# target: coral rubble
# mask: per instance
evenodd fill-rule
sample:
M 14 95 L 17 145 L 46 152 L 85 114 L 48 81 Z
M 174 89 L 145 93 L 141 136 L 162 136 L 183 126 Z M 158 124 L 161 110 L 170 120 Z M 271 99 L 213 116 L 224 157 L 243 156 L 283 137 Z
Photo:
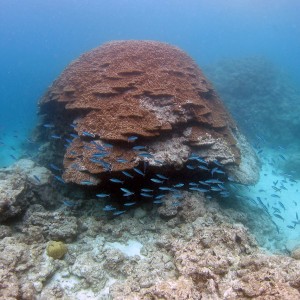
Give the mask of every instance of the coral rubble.
M 68 66 L 40 100 L 40 111 L 46 123 L 51 125 L 52 138 L 48 145 L 54 152 L 63 154 L 63 178 L 66 182 L 81 184 L 97 185 L 103 178 L 108 170 L 115 172 L 129 170 L 146 161 L 148 165 L 148 170 L 161 168 L 175 170 L 182 169 L 191 153 L 196 153 L 204 158 L 208 163 L 218 159 L 237 180 L 244 183 L 254 183 L 258 178 L 258 169 L 255 155 L 241 134 L 220 100 L 194 61 L 180 49 L 163 43 L 151 41 L 117 41 L 108 43 L 82 55 Z M 148 149 L 147 157 L 132 149 L 135 139 Z M 67 142 L 67 151 L 63 147 L 65 138 Z M 70 141 L 70 134 L 74 137 Z

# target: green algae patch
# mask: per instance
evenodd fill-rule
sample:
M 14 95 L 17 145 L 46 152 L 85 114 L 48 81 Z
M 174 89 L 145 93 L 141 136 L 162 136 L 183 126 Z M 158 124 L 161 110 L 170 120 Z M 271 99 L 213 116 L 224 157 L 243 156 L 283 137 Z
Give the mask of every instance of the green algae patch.
M 47 246 L 46 251 L 48 256 L 52 257 L 54 259 L 60 259 L 66 254 L 68 250 L 66 245 L 63 242 L 59 241 L 50 241 Z

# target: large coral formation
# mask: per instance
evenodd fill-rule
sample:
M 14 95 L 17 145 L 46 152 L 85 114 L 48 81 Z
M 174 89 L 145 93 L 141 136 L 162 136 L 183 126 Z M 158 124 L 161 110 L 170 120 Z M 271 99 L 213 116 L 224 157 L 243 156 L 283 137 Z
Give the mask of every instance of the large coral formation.
M 211 86 L 193 60 L 178 48 L 162 43 L 150 41 L 120 41 L 108 43 L 85 54 L 69 65 L 57 80 L 53 83 L 40 102 L 40 113 L 44 115 L 45 121 L 55 125 L 54 133 L 69 140 L 70 124 L 73 123 L 75 132 L 79 136 L 70 141 L 64 154 L 64 172 L 63 177 L 65 181 L 79 184 L 88 180 L 90 184 L 98 184 L 103 173 L 108 170 L 117 171 L 130 170 L 145 159 L 151 168 L 160 167 L 181 169 L 192 152 L 197 153 L 210 162 L 217 159 L 223 164 L 231 167 L 230 171 L 234 175 L 246 155 L 238 145 L 241 136 L 236 126 Z M 236 176 L 236 180 L 246 183 L 254 183 L 258 178 L 257 166 L 254 158 L 254 164 L 241 170 L 247 176 Z M 151 156 L 146 158 L 139 156 L 137 152 L 132 150 L 132 143 L 127 141 L 130 136 L 137 136 L 139 144 L 145 145 Z M 58 136 L 52 142 L 56 152 L 61 150 Z M 100 162 L 92 155 L 101 149 L 103 156 Z M 108 150 L 107 142 L 114 144 Z M 247 154 L 254 156 L 250 149 Z

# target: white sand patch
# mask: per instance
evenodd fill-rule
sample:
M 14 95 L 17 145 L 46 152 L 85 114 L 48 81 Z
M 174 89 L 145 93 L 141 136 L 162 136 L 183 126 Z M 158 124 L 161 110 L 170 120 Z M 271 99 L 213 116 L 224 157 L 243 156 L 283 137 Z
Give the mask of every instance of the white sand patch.
M 261 208 L 262 206 L 259 202 L 257 197 L 259 197 L 266 207 L 273 220 L 277 225 L 281 233 L 283 233 L 287 238 L 289 240 L 293 239 L 300 240 L 300 181 L 293 178 L 293 174 L 286 174 L 278 167 L 283 161 L 282 155 L 279 151 L 269 150 L 264 150 L 262 156 L 261 154 L 262 166 L 259 182 L 254 186 L 250 186 L 249 189 L 244 189 L 241 195 L 249 197 L 256 201 Z M 299 222 L 295 226 L 295 222 Z
M 140 252 L 143 246 L 140 242 L 133 240 L 128 240 L 128 242 L 126 244 L 122 244 L 118 242 L 108 243 L 105 244 L 106 247 L 111 248 L 117 249 L 119 250 L 128 256 L 133 256 L 137 255 L 141 257 L 142 258 L 144 257 Z

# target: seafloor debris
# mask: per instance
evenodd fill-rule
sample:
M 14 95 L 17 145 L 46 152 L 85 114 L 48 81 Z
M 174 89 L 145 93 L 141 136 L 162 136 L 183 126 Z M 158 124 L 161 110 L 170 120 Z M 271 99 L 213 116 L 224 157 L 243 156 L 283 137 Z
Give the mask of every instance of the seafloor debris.
M 194 153 L 203 158 L 208 165 L 218 160 L 229 175 L 233 176 L 237 182 L 254 183 L 258 178 L 258 168 L 255 154 L 242 135 L 215 92 L 193 60 L 178 48 L 162 43 L 150 41 L 119 41 L 108 43 L 84 54 L 68 66 L 56 81 L 52 85 L 40 101 L 40 112 L 44 119 L 44 126 L 40 127 L 40 137 L 49 143 L 44 147 L 48 154 L 43 157 L 44 161 L 61 166 L 63 174 L 55 179 L 60 181 L 93 186 L 112 177 L 122 183 L 122 178 L 132 176 L 129 171 L 142 175 L 150 174 L 162 169 L 166 172 L 173 173 L 180 170 L 182 178 L 187 170 L 184 168 L 190 155 Z M 197 170 L 205 175 L 206 169 Z M 50 158 L 57 161 L 49 161 Z

